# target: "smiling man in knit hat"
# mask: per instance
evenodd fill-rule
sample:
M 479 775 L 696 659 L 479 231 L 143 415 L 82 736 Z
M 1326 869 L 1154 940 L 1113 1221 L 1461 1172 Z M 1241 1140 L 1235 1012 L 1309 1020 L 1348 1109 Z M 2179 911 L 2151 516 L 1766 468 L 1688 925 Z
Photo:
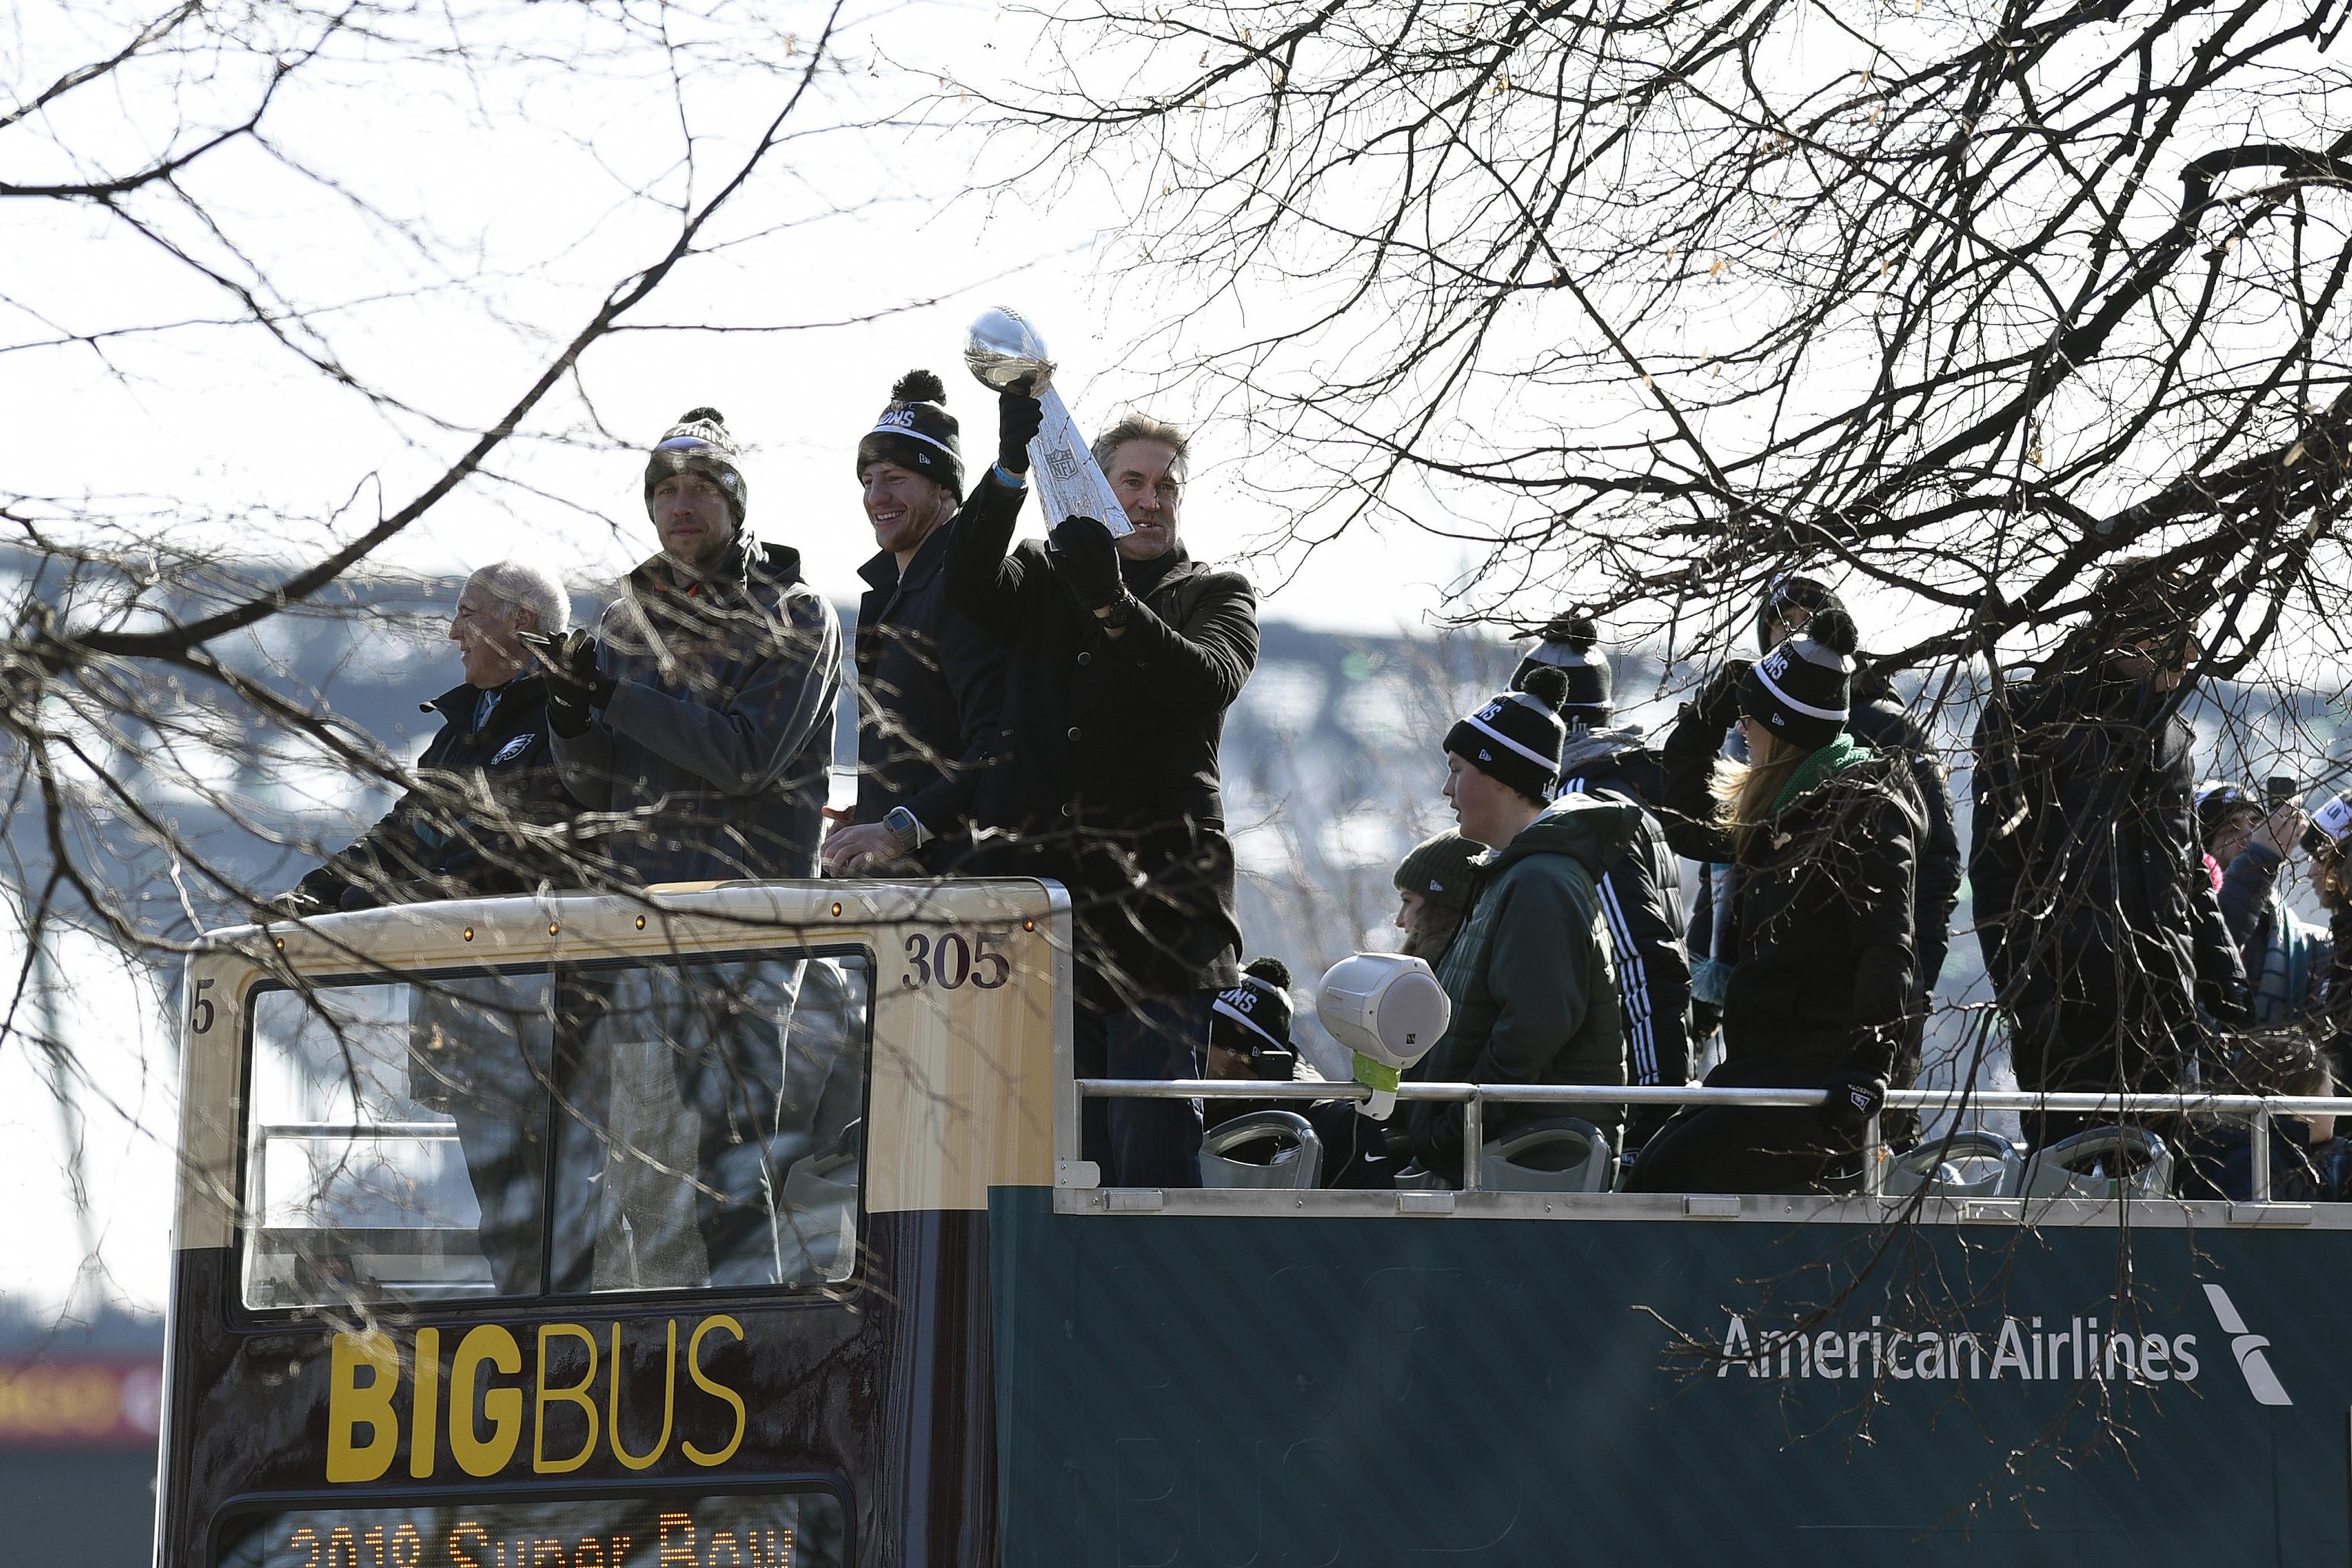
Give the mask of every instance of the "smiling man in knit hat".
M 549 707 L 555 754 L 568 787 L 592 811 L 613 814 L 607 873 L 622 884 L 812 877 L 815 872 L 841 671 L 840 626 L 831 607 L 802 578 L 797 551 L 760 542 L 747 531 L 748 487 L 737 447 L 717 409 L 693 408 L 652 449 L 640 491 L 661 547 L 623 579 L 593 637 L 575 632 L 557 656 Z M 829 963 L 794 962 L 772 959 L 623 973 L 584 1006 L 583 1055 L 605 1079 L 606 1138 L 593 1263 L 566 1256 L 553 1264 L 562 1289 L 774 1282 L 792 1249 L 778 1239 L 791 1218 L 772 1207 L 788 1163 L 835 1130 L 813 1125 L 825 1055 L 821 1043 L 840 1037 L 841 978 Z M 793 1072 L 786 1075 L 786 1021 L 791 1026 Z
M 593 808 L 631 816 L 611 856 L 623 879 L 638 883 L 814 875 L 843 655 L 837 620 L 821 596 L 802 579 L 798 551 L 759 542 L 747 531 L 748 489 L 736 446 L 717 409 L 691 409 L 652 450 L 643 478 L 643 500 L 661 548 L 626 576 L 594 634 L 572 639 L 550 707 L 555 753 L 572 792 Z
M 1627 1070 L 1617 986 L 1597 885 L 1609 865 L 1623 855 L 1639 821 L 1639 807 L 1602 795 L 1554 797 L 1565 730 L 1559 711 L 1568 683 L 1559 670 L 1546 668 L 1525 674 L 1526 689 L 1505 692 L 1455 723 L 1444 742 L 1449 772 L 1443 794 L 1453 804 L 1464 837 L 1488 846 L 1472 912 L 1444 955 L 1437 975 L 1453 1006 L 1449 1025 L 1413 1076 L 1423 1081 L 1495 1084 L 1624 1084 Z M 1407 1123 L 1415 1156 L 1431 1173 L 1458 1184 L 1465 1156 L 1461 1106 L 1412 1101 Z M 1534 1106 L 1496 1105 L 1486 1115 L 1487 1139 L 1544 1113 Z M 1575 1112 L 1615 1136 L 1623 1108 L 1591 1105 Z
M 857 445 L 856 473 L 877 551 L 858 571 L 869 587 L 861 599 L 854 647 L 859 701 L 857 799 L 850 825 L 835 828 L 825 843 L 827 871 L 853 877 L 877 864 L 912 860 L 934 874 L 973 871 L 974 830 L 991 815 L 982 801 L 998 784 L 1003 746 L 1001 715 L 1007 653 L 948 601 L 944 563 L 951 535 L 958 527 L 1010 526 L 1026 494 L 1027 445 L 1043 416 L 1035 399 L 1002 398 L 997 459 L 965 498 L 960 426 L 945 407 L 945 388 L 936 374 L 919 369 L 898 379 L 889 402 Z

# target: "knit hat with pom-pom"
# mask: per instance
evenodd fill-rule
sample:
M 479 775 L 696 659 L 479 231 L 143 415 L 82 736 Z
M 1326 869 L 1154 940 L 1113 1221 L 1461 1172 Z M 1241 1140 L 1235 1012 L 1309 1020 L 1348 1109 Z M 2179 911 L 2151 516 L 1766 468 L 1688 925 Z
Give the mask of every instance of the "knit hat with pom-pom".
M 1769 652 L 1776 641 L 1776 628 L 1787 635 L 1792 624 L 1826 610 L 1848 613 L 1841 596 L 1821 579 L 1790 572 L 1775 577 L 1767 585 L 1759 601 L 1754 616 L 1754 629 L 1759 652 Z
M 1540 629 L 1538 645 L 1524 657 L 1509 683 L 1513 689 L 1523 689 L 1526 675 L 1538 665 L 1559 668 L 1567 679 L 1566 694 L 1559 711 L 1566 723 L 1596 728 L 1607 727 L 1613 715 L 1612 667 L 1607 653 L 1596 651 L 1600 633 L 1593 618 L 1584 612 L 1574 612 L 1553 618 Z
M 705 406 L 689 410 L 665 435 L 651 452 L 644 479 L 644 500 L 650 516 L 655 488 L 665 479 L 687 470 L 705 474 L 719 485 L 730 500 L 736 524 L 740 529 L 748 510 L 748 483 L 738 465 L 740 450 L 725 426 L 723 416 L 715 408 Z
M 1287 967 L 1278 959 L 1262 956 L 1246 966 L 1240 984 L 1218 994 L 1213 1004 L 1209 1035 L 1213 1045 L 1264 1060 L 1277 1054 L 1295 1053 L 1291 1035 L 1294 1008 L 1289 991 L 1293 980 Z
M 1559 710 L 1569 689 L 1567 674 L 1553 666 L 1539 665 L 1527 671 L 1520 689 L 1504 692 L 1456 722 L 1445 736 L 1444 749 L 1537 803 L 1550 801 L 1556 787 L 1566 734 Z
M 945 388 L 938 375 L 927 370 L 914 370 L 900 377 L 892 389 L 892 398 L 857 447 L 856 468 L 861 479 L 870 463 L 886 462 L 929 478 L 961 497 L 964 489 L 958 421 L 944 409 Z
M 1830 743 L 1848 725 L 1857 637 L 1853 623 L 1842 609 L 1816 610 L 1801 632 L 1782 641 L 1746 671 L 1737 692 L 1741 713 L 1759 721 L 1777 738 L 1808 754 Z

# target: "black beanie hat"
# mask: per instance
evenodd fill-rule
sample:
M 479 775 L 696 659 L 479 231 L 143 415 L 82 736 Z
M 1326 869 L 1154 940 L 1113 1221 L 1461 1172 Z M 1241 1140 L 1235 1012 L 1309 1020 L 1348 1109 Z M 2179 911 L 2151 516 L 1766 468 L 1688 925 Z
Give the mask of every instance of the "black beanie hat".
M 1474 862 L 1486 853 L 1486 847 L 1450 830 L 1423 842 L 1406 855 L 1394 872 L 1393 883 L 1398 891 L 1422 895 L 1433 913 L 1448 921 L 1457 921 L 1468 908 L 1475 881 Z
M 1740 712 L 1763 723 L 1772 734 L 1807 754 L 1830 743 L 1847 725 L 1856 637 L 1852 622 L 1840 608 L 1816 611 L 1802 632 L 1783 641 L 1742 675 L 1738 692 Z
M 1501 693 L 1479 710 L 1456 721 L 1445 737 L 1444 749 L 1528 797 L 1539 802 L 1553 798 L 1566 732 L 1558 710 L 1569 686 L 1565 673 L 1554 667 L 1540 664 L 1526 672 L 1524 688 Z
M 900 377 L 892 389 L 892 400 L 877 417 L 874 427 L 858 444 L 856 467 L 861 477 L 868 464 L 884 461 L 930 479 L 960 497 L 964 493 L 958 421 L 944 409 L 945 388 L 938 375 L 927 370 L 914 370 Z
M 1845 615 L 1846 609 L 1840 595 L 1819 579 L 1797 574 L 1785 574 L 1769 581 L 1758 605 L 1753 626 L 1759 651 L 1769 651 L 1774 643 L 1771 628 L 1775 622 L 1786 623 L 1791 612 L 1801 611 L 1809 616 L 1831 610 Z
M 748 484 L 738 465 L 740 450 L 726 428 L 722 414 L 713 407 L 702 406 L 689 410 L 664 436 L 650 455 L 644 479 L 644 500 L 650 516 L 655 488 L 663 479 L 689 470 L 706 474 L 718 483 L 730 498 L 736 524 L 740 528 L 748 509 Z
M 1566 678 L 1567 687 L 1559 713 L 1567 724 L 1605 727 L 1613 716 L 1612 668 L 1607 654 L 1594 651 L 1599 639 L 1598 626 L 1591 615 L 1580 612 L 1556 617 L 1540 628 L 1538 645 L 1525 656 L 1509 683 L 1513 690 L 1525 689 L 1525 677 L 1538 665 L 1559 668 Z
M 1245 1054 L 1262 1055 L 1270 1050 L 1290 1052 L 1293 1004 L 1288 991 L 1293 978 L 1281 960 L 1263 956 L 1247 965 L 1240 984 L 1219 993 L 1213 1003 L 1210 1036 L 1212 1045 Z

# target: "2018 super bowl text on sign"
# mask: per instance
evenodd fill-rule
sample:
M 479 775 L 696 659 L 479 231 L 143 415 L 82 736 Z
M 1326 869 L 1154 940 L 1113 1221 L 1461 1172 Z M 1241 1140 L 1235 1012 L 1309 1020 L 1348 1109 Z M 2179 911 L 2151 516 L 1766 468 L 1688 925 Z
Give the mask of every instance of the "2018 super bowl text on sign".
M 835 1568 L 841 1562 L 846 1519 L 839 1499 L 828 1491 L 787 1490 L 757 1494 L 637 1499 L 579 1498 L 527 1501 L 470 1501 L 365 1508 L 302 1508 L 278 1512 L 233 1529 L 222 1568 Z

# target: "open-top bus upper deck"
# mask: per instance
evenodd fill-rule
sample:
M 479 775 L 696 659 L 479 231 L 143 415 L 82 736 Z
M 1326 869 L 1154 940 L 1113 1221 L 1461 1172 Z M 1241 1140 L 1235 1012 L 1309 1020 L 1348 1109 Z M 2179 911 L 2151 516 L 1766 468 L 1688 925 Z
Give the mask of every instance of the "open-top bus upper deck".
M 1648 1196 L 1566 1190 L 1102 1190 L 1075 1142 L 1082 1093 L 1267 1093 L 1266 1086 L 1150 1089 L 1073 1079 L 1066 900 L 1049 884 L 771 884 L 424 905 L 221 934 L 188 965 L 185 1108 L 158 1561 L 293 1568 L 439 1564 L 1546 1563 L 1591 1552 L 1683 1560 L 1730 1545 L 1759 1562 L 2240 1562 L 2344 1551 L 2347 1217 L 2335 1205 L 2085 1195 Z

